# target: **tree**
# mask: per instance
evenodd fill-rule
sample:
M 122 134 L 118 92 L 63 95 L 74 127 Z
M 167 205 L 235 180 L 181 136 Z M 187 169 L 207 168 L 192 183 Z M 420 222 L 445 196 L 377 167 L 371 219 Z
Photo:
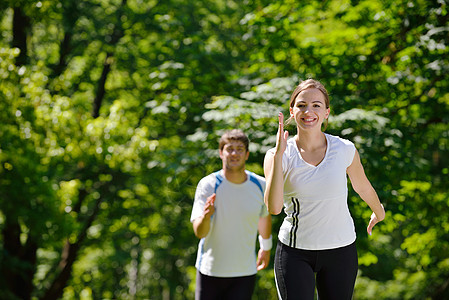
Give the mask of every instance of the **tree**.
M 243 128 L 250 137 L 252 155 L 247 167 L 260 175 L 265 151 L 274 145 L 276 111 L 286 111 L 289 93 L 301 78 L 314 77 L 322 81 L 331 93 L 331 117 L 328 131 L 353 140 L 359 148 L 365 168 L 387 208 L 387 218 L 371 239 L 363 234 L 370 213 L 354 193 L 349 196 L 359 235 L 360 276 L 357 280 L 356 295 L 358 299 L 369 299 L 373 296 L 390 299 L 441 298 L 448 295 L 448 222 L 442 213 L 448 203 L 448 85 L 447 4 L 443 2 L 413 1 L 243 1 L 138 1 L 134 0 L 82 1 L 21 1 L 4 1 L 0 6 L 0 206 L 0 297 L 10 299 L 55 298 L 193 299 L 195 270 L 193 266 L 197 244 L 189 220 L 194 191 L 199 179 L 220 167 L 217 151 L 217 139 L 223 130 L 233 127 Z M 272 271 L 259 273 L 255 298 L 276 298 Z M 275 218 L 274 233 L 282 219 Z

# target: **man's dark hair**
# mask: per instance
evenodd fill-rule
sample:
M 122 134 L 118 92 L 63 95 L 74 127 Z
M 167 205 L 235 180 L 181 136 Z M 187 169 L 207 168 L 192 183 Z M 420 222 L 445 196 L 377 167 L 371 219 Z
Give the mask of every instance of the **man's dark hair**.
M 222 150 L 226 144 L 233 140 L 237 141 L 241 141 L 245 146 L 246 151 L 250 150 L 249 149 L 249 140 L 245 133 L 241 130 L 237 129 L 231 129 L 233 130 L 226 131 L 221 137 L 219 141 L 219 149 Z

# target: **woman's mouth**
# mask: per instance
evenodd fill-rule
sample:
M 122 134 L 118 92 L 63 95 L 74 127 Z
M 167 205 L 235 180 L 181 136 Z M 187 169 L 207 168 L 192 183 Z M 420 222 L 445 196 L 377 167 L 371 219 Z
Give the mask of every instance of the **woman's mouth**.
M 301 118 L 302 121 L 306 123 L 310 123 L 315 121 L 317 119 L 313 117 L 304 117 L 306 118 Z

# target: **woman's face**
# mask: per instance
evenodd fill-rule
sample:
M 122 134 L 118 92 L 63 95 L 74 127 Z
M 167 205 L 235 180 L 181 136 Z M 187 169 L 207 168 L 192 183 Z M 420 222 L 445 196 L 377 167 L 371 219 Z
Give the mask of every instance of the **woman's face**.
M 303 129 L 305 130 L 313 128 L 319 128 L 321 131 L 321 126 L 324 120 L 328 118 L 330 112 L 330 108 L 326 108 L 325 97 L 320 90 L 313 88 L 309 88 L 304 90 L 298 94 L 295 100 L 294 106 L 290 108 L 290 114 L 295 120 L 299 129 Z

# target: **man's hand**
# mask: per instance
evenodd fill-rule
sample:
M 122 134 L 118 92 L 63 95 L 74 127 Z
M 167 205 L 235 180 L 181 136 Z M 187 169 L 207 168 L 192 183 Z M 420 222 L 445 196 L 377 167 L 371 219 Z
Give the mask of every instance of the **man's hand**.
M 203 215 L 200 217 L 196 218 L 193 222 L 193 229 L 196 236 L 200 239 L 205 237 L 208 233 L 210 229 L 211 216 L 214 214 L 215 210 L 214 204 L 216 196 L 215 192 L 214 194 L 213 194 L 207 198 L 203 211 Z
M 270 260 L 270 251 L 265 251 L 261 249 L 259 249 L 257 261 L 257 271 L 264 269 L 269 266 L 268 265 Z
M 203 216 L 205 218 L 209 218 L 213 215 L 215 211 L 214 203 L 215 201 L 216 195 L 215 193 L 208 197 L 204 207 Z

